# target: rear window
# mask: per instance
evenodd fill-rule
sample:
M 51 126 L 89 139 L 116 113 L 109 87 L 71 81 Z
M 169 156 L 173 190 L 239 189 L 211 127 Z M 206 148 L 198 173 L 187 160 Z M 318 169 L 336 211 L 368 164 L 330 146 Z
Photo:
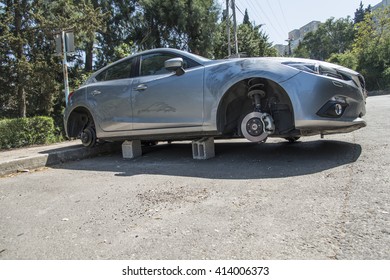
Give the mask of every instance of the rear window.
M 95 78 L 98 81 L 106 81 L 113 80 L 130 78 L 132 73 L 133 61 L 133 59 L 128 59 L 126 60 L 115 64 L 109 67 L 105 70 L 98 74 Z

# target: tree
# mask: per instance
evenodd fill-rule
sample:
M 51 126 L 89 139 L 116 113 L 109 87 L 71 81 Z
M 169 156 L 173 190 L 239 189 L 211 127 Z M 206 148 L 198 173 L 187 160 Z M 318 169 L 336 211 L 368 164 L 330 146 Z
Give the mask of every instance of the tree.
M 252 23 L 248 24 L 242 23 L 237 28 L 237 37 L 238 41 L 239 53 L 244 54 L 249 57 L 276 56 L 276 50 L 272 47 L 272 43 L 269 42 L 269 37 L 265 32 L 261 30 L 261 25 L 254 26 Z M 223 58 L 227 56 L 227 42 L 226 25 L 226 21 L 224 21 L 219 24 L 217 33 L 215 37 L 215 43 L 214 58 Z M 230 22 L 231 30 L 233 25 Z
M 344 66 L 351 69 L 356 69 L 358 65 L 358 61 L 356 56 L 354 52 L 349 50 L 344 53 L 336 53 L 332 54 L 328 61 L 329 62 L 340 65 Z
M 142 14 L 139 19 L 140 23 L 134 43 L 141 49 L 146 49 L 162 47 L 172 47 L 193 52 L 201 55 L 208 56 L 212 55 L 213 47 L 213 42 L 211 39 L 217 28 L 217 19 L 219 11 L 212 0 L 151 0 L 141 0 L 139 3 L 142 10 Z
M 137 10 L 137 0 L 93 0 L 94 9 L 100 8 L 104 17 L 103 25 L 97 32 L 97 42 L 96 55 L 95 68 L 100 68 L 104 66 L 108 63 L 119 59 L 125 53 L 129 54 L 135 49 L 134 38 L 137 37 L 137 30 L 140 14 Z M 118 51 L 119 47 L 123 51 Z
M 275 50 L 272 45 L 269 41 L 269 37 L 261 29 L 261 25 L 256 26 L 245 24 L 241 24 L 238 28 L 238 34 L 237 32 L 239 47 L 239 53 L 243 53 L 250 57 L 271 56 L 275 56 L 276 54 Z
M 28 23 L 32 20 L 31 15 L 27 12 L 32 9 L 32 1 L 24 0 L 20 1 L 18 0 L 12 1 L 0 1 L 1 12 L 0 16 L 1 22 L 1 28 L 0 41 L 3 42 L 1 46 L 2 59 L 1 64 L 2 80 L 3 82 L 1 90 L 4 90 L 4 94 L 16 96 L 17 114 L 21 117 L 26 117 L 26 86 L 31 69 L 28 63 L 28 59 L 25 54 L 25 47 L 28 43 L 34 31 Z M 6 72 L 10 78 L 3 76 Z
M 94 7 L 93 3 L 89 0 L 60 0 L 52 1 L 36 0 L 39 2 L 43 2 L 42 7 L 38 12 L 40 15 L 40 25 L 42 28 L 52 31 L 73 28 L 76 38 L 77 46 L 80 56 L 78 57 L 84 56 L 85 58 L 84 63 L 85 71 L 89 72 L 92 71 L 93 59 L 93 47 L 96 40 L 96 35 L 99 30 L 103 29 L 103 23 L 106 16 L 99 7 Z M 81 51 L 84 53 L 81 55 Z
M 243 24 L 250 25 L 251 25 L 251 21 L 250 23 L 248 12 L 246 8 L 245 11 L 245 12 L 243 20 Z
M 188 40 L 185 44 L 188 46 L 188 50 L 194 53 L 208 57 L 212 56 L 213 48 L 213 41 L 209 39 L 216 31 L 216 25 L 218 17 L 219 11 L 213 0 L 186 0 L 186 14 L 187 12 L 185 27 L 185 31 L 188 35 Z
M 60 90 L 62 82 L 62 70 L 59 58 L 54 56 L 54 44 L 53 35 L 56 31 L 73 26 L 79 47 L 93 37 L 100 22 L 100 13 L 91 5 L 90 1 L 82 1 L 60 0 L 56 1 L 36 0 L 8 0 L 0 2 L 0 65 L 1 69 L 0 88 L 2 115 L 7 116 L 17 116 L 22 117 L 36 115 L 48 115 L 52 113 L 53 106 L 64 97 Z M 83 55 L 79 52 L 79 56 L 74 56 L 71 60 L 76 66 Z
M 326 60 L 334 53 L 342 53 L 352 48 L 354 37 L 354 26 L 352 20 L 348 17 L 346 18 L 341 18 L 336 20 L 333 18 L 328 19 L 326 22 L 321 24 L 316 31 L 310 32 L 304 37 L 303 41 L 299 44 L 298 48 L 294 54 L 296 56 L 308 57 L 313 59 Z
M 370 5 L 366 8 L 364 8 L 362 1 L 361 1 L 358 9 L 356 9 L 354 19 L 354 24 L 356 24 L 363 21 L 365 17 L 365 15 L 371 13 L 371 5 Z
M 367 15 L 364 20 L 357 25 L 357 34 L 353 46 L 353 51 L 358 61 L 356 70 L 360 72 L 365 76 L 368 88 L 373 89 L 380 89 L 390 86 L 390 8 L 386 8 L 375 13 Z
M 329 61 L 335 63 L 351 68 L 359 72 L 365 77 L 367 88 L 371 90 L 376 89 L 383 89 L 390 86 L 390 9 L 388 8 L 365 16 L 363 21 L 356 24 L 356 34 L 352 49 L 341 54 L 337 54 L 332 55 Z

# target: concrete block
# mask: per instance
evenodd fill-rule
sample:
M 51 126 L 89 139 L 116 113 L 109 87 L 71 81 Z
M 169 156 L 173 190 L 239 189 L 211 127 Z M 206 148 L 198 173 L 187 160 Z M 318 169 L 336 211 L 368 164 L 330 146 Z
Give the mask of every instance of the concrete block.
M 131 141 L 124 141 L 122 145 L 122 154 L 123 158 L 128 159 L 132 159 L 138 157 L 142 155 L 141 141 L 139 140 L 133 140 Z
M 192 147 L 193 159 L 203 160 L 207 159 L 212 158 L 215 156 L 214 142 L 214 138 L 210 137 L 212 138 L 203 138 L 199 140 L 193 141 L 192 142 Z

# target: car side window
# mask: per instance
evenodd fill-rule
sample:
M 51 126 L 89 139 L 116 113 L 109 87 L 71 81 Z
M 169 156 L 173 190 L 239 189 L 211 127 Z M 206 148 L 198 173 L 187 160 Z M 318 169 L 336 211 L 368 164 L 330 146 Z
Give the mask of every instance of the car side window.
M 105 79 L 106 73 L 107 75 L 107 70 L 100 72 L 99 74 L 95 76 L 95 79 L 98 81 L 104 81 Z
M 128 59 L 126 60 L 115 64 L 111 66 L 104 71 L 98 74 L 95 78 L 98 81 L 106 81 L 113 80 L 130 78 L 132 73 L 133 59 Z
M 173 55 L 160 53 L 156 53 L 154 54 L 150 54 L 142 56 L 142 58 L 140 68 L 140 75 L 143 76 L 153 75 L 166 74 L 171 72 L 167 70 L 164 67 L 164 65 L 165 61 L 175 57 Z
M 173 58 L 180 57 L 180 56 L 174 54 L 168 53 L 152 53 L 154 54 L 149 54 L 141 56 L 140 69 L 140 76 L 167 74 L 171 72 L 166 69 L 165 69 L 164 65 L 165 61 Z M 183 68 L 186 69 L 197 66 L 199 65 L 195 62 L 187 58 L 183 57 Z

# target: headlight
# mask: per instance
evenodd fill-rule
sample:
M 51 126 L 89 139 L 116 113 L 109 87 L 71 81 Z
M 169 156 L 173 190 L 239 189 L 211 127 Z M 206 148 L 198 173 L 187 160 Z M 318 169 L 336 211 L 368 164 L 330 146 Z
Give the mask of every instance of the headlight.
M 282 64 L 286 65 L 305 72 L 326 76 L 339 79 L 342 80 L 351 80 L 351 79 L 336 69 L 331 67 L 325 66 L 324 65 L 319 63 L 301 62 L 289 61 L 291 62 L 283 62 Z
M 292 62 L 283 62 L 282 64 L 292 67 L 298 70 L 315 74 L 319 74 L 319 64 L 315 63 L 309 63 L 290 61 Z

